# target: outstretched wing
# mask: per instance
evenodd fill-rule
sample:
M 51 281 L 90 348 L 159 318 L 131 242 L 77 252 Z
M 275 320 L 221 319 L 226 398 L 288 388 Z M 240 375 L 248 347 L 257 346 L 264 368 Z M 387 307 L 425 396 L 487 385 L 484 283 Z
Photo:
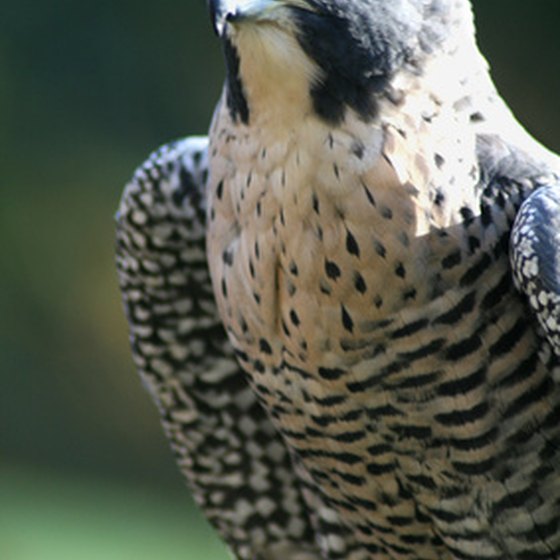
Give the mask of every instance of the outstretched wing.
M 207 139 L 192 137 L 165 146 L 153 154 L 137 171 L 125 189 L 117 216 L 117 262 L 121 291 L 129 324 L 132 349 L 136 365 L 161 414 L 163 426 L 181 469 L 199 505 L 238 558 L 249 560 L 314 560 L 319 558 L 308 516 L 287 450 L 250 388 L 230 348 L 214 302 L 205 251 L 205 186 L 207 171 Z
M 524 201 L 515 220 L 510 241 L 510 256 L 516 285 L 528 298 L 531 307 L 535 313 L 555 353 L 560 356 L 560 184 L 539 187 Z

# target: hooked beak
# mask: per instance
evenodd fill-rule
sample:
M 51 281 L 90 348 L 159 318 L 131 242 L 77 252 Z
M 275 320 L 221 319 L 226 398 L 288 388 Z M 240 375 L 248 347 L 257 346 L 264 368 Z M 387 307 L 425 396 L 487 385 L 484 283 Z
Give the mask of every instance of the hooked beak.
M 228 23 L 236 23 L 242 21 L 251 19 L 255 20 L 263 17 L 271 7 L 282 2 L 282 0 L 208 0 L 211 20 L 216 34 L 221 37 Z

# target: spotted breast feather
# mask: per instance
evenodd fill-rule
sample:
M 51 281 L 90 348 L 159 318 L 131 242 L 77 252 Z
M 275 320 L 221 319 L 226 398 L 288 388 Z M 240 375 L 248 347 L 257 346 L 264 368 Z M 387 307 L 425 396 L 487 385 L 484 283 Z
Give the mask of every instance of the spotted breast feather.
M 470 1 L 458 0 L 209 0 L 211 15 L 225 54 L 226 82 L 207 139 L 182 142 L 155 156 L 126 189 L 119 221 L 119 268 L 137 363 L 163 413 L 164 425 L 202 508 L 240 559 L 307 558 L 358 560 L 553 560 L 560 557 L 560 394 L 559 271 L 560 160 L 526 134 L 497 93 L 476 44 Z

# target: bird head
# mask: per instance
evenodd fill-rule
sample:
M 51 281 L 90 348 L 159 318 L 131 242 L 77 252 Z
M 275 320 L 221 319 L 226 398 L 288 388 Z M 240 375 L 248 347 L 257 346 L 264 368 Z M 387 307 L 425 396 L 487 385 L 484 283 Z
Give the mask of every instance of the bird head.
M 247 123 L 251 114 L 251 90 L 262 91 L 263 83 L 254 88 L 251 80 L 258 80 L 260 72 L 271 87 L 281 90 L 285 83 L 292 81 L 305 84 L 314 114 L 333 125 L 343 120 L 348 109 L 352 109 L 363 120 L 371 120 L 376 114 L 376 96 L 381 95 L 397 72 L 405 67 L 420 72 L 423 59 L 437 50 L 453 30 L 453 26 L 470 3 L 466 0 L 208 0 L 212 20 L 216 33 L 223 40 L 228 74 L 228 103 L 233 114 Z

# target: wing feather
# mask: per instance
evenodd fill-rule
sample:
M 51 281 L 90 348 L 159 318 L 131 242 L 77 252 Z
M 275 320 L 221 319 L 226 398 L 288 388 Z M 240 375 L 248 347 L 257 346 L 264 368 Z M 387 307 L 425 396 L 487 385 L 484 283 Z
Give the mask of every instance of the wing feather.
M 239 559 L 295 559 L 312 560 L 319 558 L 307 512 L 287 449 L 248 384 L 244 373 L 237 364 L 217 312 L 206 260 L 205 237 L 207 154 L 207 138 L 191 137 L 165 146 L 152 154 L 125 188 L 117 215 L 117 267 L 135 362 L 144 383 L 160 411 L 164 429 L 180 467 L 198 504 Z
M 560 356 L 560 185 L 545 185 L 535 190 L 522 204 L 513 226 L 510 242 L 510 256 L 514 278 L 517 288 L 527 296 L 530 305 L 555 353 Z

